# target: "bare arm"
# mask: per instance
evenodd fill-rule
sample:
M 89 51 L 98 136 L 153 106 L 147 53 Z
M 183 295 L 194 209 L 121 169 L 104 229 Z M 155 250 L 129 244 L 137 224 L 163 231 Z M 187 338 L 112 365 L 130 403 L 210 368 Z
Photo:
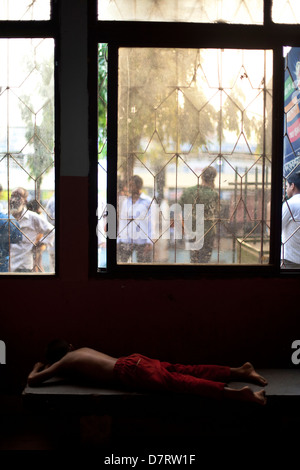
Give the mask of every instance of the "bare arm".
M 57 362 L 49 366 L 45 366 L 43 363 L 39 362 L 34 365 L 33 369 L 28 376 L 28 385 L 31 386 L 37 386 L 48 379 L 53 377 L 58 374 L 58 372 L 60 369 L 60 361 Z

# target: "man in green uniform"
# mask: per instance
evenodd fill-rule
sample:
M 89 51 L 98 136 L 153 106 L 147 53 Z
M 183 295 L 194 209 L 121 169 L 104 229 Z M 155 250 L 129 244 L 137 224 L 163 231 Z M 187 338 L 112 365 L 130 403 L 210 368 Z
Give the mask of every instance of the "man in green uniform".
M 204 204 L 204 241 L 201 249 L 190 249 L 190 257 L 191 263 L 208 263 L 211 257 L 213 248 L 216 231 L 216 217 L 219 201 L 219 197 L 218 193 L 214 188 L 215 184 L 214 182 L 217 175 L 216 169 L 212 167 L 207 167 L 203 172 L 201 176 L 202 184 L 185 189 L 179 201 L 183 209 L 184 204 L 193 204 L 192 219 L 192 226 L 194 233 L 196 229 L 196 204 Z

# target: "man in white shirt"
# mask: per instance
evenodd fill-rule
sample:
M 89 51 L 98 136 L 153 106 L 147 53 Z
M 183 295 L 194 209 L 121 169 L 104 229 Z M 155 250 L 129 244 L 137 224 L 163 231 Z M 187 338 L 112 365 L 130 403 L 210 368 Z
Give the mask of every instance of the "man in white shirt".
M 287 199 L 284 203 L 282 209 L 282 268 L 300 269 L 300 172 L 293 172 L 287 179 Z
M 49 200 L 46 207 L 47 219 L 50 224 L 54 226 L 55 226 L 55 198 L 53 195 Z M 51 272 L 55 272 L 55 245 L 53 241 L 53 245 L 48 246 L 48 250 L 50 262 L 50 270 Z
M 152 234 L 151 217 L 151 199 L 142 192 L 143 182 L 142 178 L 135 174 L 131 179 L 129 185 L 129 192 L 130 196 L 125 198 L 120 204 L 120 209 L 118 231 L 118 258 L 123 263 L 127 263 L 135 251 L 136 254 L 136 261 L 139 263 L 151 263 L 153 259 L 153 244 L 151 238 Z
M 33 256 L 35 247 L 41 244 L 48 246 L 52 246 L 54 242 L 54 227 L 44 218 L 38 214 L 27 209 L 26 204 L 27 203 L 28 191 L 23 188 L 16 188 L 12 193 L 10 199 L 10 208 L 12 214 L 18 222 L 23 236 L 21 242 L 15 245 L 11 245 L 10 252 L 10 271 L 17 272 L 33 272 L 34 264 Z

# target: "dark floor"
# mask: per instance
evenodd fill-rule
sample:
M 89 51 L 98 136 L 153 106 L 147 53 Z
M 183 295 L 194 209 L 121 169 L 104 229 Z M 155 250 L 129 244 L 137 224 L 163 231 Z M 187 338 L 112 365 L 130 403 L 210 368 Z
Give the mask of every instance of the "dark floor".
M 158 396 L 153 399 L 153 395 L 146 397 L 127 394 L 121 396 L 117 393 L 111 397 L 103 390 L 96 396 L 94 392 L 88 396 L 88 402 L 92 404 L 86 415 L 77 405 L 83 401 L 82 390 L 71 393 L 69 388 L 42 390 L 35 389 L 34 393 L 41 398 L 41 403 L 46 407 L 24 406 L 24 396 L 1 396 L 0 413 L 0 450 L 47 450 L 78 449 L 83 450 L 96 449 L 105 453 L 116 451 L 128 453 L 128 449 L 134 447 L 136 453 L 157 450 L 161 452 L 183 451 L 198 452 L 207 440 L 248 438 L 256 436 L 264 441 L 267 437 L 295 438 L 299 434 L 300 412 L 300 372 L 296 370 L 259 371 L 270 381 L 266 391 L 268 401 L 266 406 L 245 403 L 204 401 L 196 397 Z M 103 403 L 110 403 L 104 414 L 92 414 L 95 403 L 103 409 Z M 61 389 L 61 395 L 54 392 Z M 55 401 L 51 403 L 51 396 Z M 77 398 L 76 403 L 71 400 Z

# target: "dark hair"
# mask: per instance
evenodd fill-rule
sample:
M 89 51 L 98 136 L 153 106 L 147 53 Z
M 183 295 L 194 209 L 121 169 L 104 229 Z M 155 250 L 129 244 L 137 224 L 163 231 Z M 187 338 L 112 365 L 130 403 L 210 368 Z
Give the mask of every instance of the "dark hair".
M 11 195 L 16 194 L 17 194 L 22 197 L 27 201 L 28 196 L 28 192 L 25 188 L 19 187 L 15 189 L 14 189 L 11 194 Z
M 127 185 L 126 181 L 119 179 L 118 182 L 118 187 L 119 191 L 125 190 L 124 189 L 125 187 L 126 189 Z
M 207 183 L 209 183 L 213 182 L 217 175 L 217 172 L 215 168 L 213 167 L 209 167 L 205 168 L 202 174 L 202 176 L 203 180 Z
M 136 175 L 133 175 L 131 179 L 133 179 L 131 180 L 135 182 L 134 183 L 139 190 L 142 189 L 143 185 L 143 180 L 140 176 Z
M 29 200 L 31 201 L 27 202 L 27 209 L 33 212 L 40 213 L 42 212 L 40 204 L 35 200 Z
M 53 363 L 58 361 L 59 360 L 64 356 L 71 350 L 71 346 L 66 340 L 60 339 L 55 339 L 51 341 L 50 341 L 47 346 L 45 352 L 45 359 L 47 364 L 53 364 Z
M 299 171 L 297 172 L 292 172 L 287 178 L 288 183 L 290 184 L 294 183 L 298 190 L 300 191 L 300 173 Z

